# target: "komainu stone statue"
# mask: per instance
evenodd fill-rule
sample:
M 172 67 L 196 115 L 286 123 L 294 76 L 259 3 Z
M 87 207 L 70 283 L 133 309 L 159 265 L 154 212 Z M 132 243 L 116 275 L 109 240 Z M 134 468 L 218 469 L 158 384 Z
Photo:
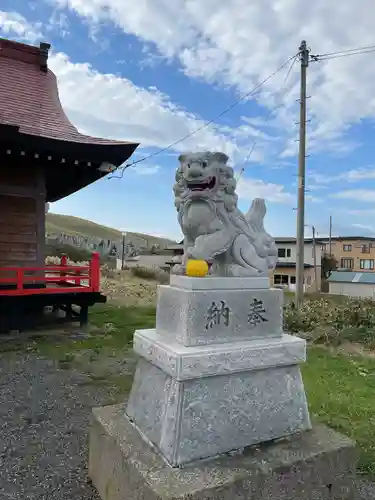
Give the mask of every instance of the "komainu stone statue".
M 228 156 L 219 152 L 198 152 L 183 154 L 179 157 L 180 165 L 176 173 L 176 184 L 174 185 L 175 203 L 178 213 L 178 218 L 184 237 L 184 252 L 181 264 L 175 265 L 171 272 L 175 274 L 185 274 L 186 261 L 190 259 L 204 260 L 210 263 L 210 276 L 247 277 L 266 277 L 276 264 L 277 252 L 274 240 L 264 229 L 263 220 L 266 213 L 266 207 L 263 199 L 255 199 L 245 216 L 237 207 L 236 183 L 233 168 L 227 165 Z

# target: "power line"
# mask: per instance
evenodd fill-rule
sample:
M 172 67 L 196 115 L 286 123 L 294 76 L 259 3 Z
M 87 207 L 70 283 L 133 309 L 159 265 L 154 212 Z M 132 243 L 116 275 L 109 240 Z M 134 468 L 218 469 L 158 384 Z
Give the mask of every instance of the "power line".
M 311 55 L 312 62 L 317 62 L 335 59 L 339 58 L 365 54 L 370 53 L 375 51 L 375 47 L 367 50 L 363 50 L 355 52 L 351 52 L 334 55 L 321 56 L 319 55 Z
M 370 49 L 375 49 L 375 45 L 370 45 L 368 46 L 360 47 L 356 48 L 337 51 L 314 55 L 314 57 L 319 57 L 332 56 L 340 54 L 344 54 L 352 52 L 360 51 Z
M 219 114 L 196 129 L 177 140 L 165 147 L 155 152 L 145 156 L 128 164 L 121 168 L 121 175 L 117 176 L 112 174 L 108 179 L 117 178 L 123 178 L 124 171 L 128 168 L 154 157 L 172 148 L 176 145 L 180 143 L 194 135 L 198 132 L 202 130 L 227 113 L 240 103 L 252 95 L 266 83 L 274 76 L 284 68 L 292 60 L 297 57 L 297 55 L 293 55 L 271 74 L 254 87 L 252 90 L 243 95 L 239 98 L 231 105 L 226 108 Z
M 285 86 L 288 79 L 290 75 L 296 61 L 299 54 L 296 54 L 293 58 L 292 62 L 286 75 L 284 79 L 283 86 Z M 286 93 L 284 96 L 285 97 Z
M 251 156 L 253 152 L 258 141 L 259 137 L 256 137 L 252 145 L 249 150 L 249 152 L 241 169 L 236 180 L 238 182 L 243 174 Z M 290 66 L 284 79 L 282 87 L 286 87 L 285 86 L 293 68 L 298 56 L 298 54 L 296 54 L 292 59 L 291 65 Z M 291 90 L 292 86 L 288 90 L 284 89 L 286 90 L 282 96 L 282 102 L 272 109 L 270 112 L 271 113 L 275 111 L 280 108 L 283 104 L 283 100 L 284 100 Z

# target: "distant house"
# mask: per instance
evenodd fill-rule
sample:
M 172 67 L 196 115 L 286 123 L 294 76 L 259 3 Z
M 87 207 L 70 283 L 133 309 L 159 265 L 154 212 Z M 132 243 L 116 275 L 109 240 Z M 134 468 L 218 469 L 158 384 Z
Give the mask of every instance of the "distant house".
M 359 272 L 368 271 L 375 271 L 375 237 L 352 236 L 350 237 L 335 237 L 331 238 L 331 245 L 329 245 L 329 241 L 325 239 L 322 241 L 323 245 L 323 252 L 329 254 L 330 249 L 332 255 L 337 261 L 339 270 Z
M 371 272 L 334 271 L 333 271 L 327 280 L 329 287 L 329 293 L 332 294 L 345 295 L 350 297 L 375 298 L 375 273 Z
M 270 276 L 271 285 L 278 287 L 287 288 L 294 291 L 296 284 L 296 238 L 276 238 L 275 240 L 278 251 L 278 256 L 276 268 Z M 313 243 L 313 239 L 305 239 L 304 260 L 304 285 L 305 291 L 314 290 L 320 290 L 321 280 L 321 269 L 322 247 L 322 241 L 315 240 L 316 264 L 316 270 L 317 282 L 315 288 L 315 277 Z M 180 261 L 183 253 L 183 240 L 178 244 L 168 247 L 168 250 L 172 252 L 173 258 L 167 263 L 170 265 Z
M 157 269 L 157 268 L 168 271 L 169 267 L 166 263 L 166 259 L 169 257 L 165 255 L 140 255 L 133 257 L 127 257 L 125 261 L 124 260 L 124 264 L 127 268 L 140 267 L 144 267 L 152 269 Z M 122 267 L 122 259 L 116 259 L 116 267 L 119 271 Z
M 169 266 L 170 266 L 170 268 L 174 266 L 176 264 L 181 263 L 181 258 L 183 254 L 184 249 L 183 244 L 183 240 L 177 244 L 169 246 L 166 250 L 170 253 L 171 257 L 164 263 Z
M 277 287 L 282 287 L 291 290 L 295 290 L 296 286 L 296 269 L 297 251 L 296 238 L 286 237 L 279 237 L 274 239 L 278 250 L 278 255 L 276 267 L 274 271 L 271 275 L 271 284 Z M 321 274 L 322 242 L 319 240 L 315 240 L 315 247 L 312 239 L 304 239 L 304 289 L 306 292 L 311 291 L 316 291 L 320 290 L 321 284 Z M 314 250 L 315 251 L 316 269 L 314 266 Z

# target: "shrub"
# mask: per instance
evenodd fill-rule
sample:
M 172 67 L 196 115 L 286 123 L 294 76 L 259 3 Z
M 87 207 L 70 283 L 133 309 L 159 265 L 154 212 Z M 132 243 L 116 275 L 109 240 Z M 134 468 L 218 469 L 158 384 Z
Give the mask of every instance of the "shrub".
M 284 308 L 284 327 L 286 331 L 297 334 L 315 342 L 322 342 L 330 344 L 336 344 L 346 341 L 352 341 L 370 344 L 374 343 L 375 339 L 375 302 L 369 299 L 361 299 L 349 298 L 345 299 L 341 302 L 336 302 L 323 298 L 316 300 L 306 300 L 298 311 L 293 303 L 287 304 Z
M 131 274 L 134 276 L 142 279 L 158 281 L 160 283 L 169 283 L 170 278 L 168 273 L 157 268 L 149 268 L 141 266 L 131 267 Z
M 64 244 L 52 244 L 48 243 L 50 244 L 46 244 L 45 253 L 46 257 L 60 257 L 64 254 L 67 255 L 68 259 L 74 262 L 78 262 L 87 261 L 91 260 L 91 252 L 70 245 Z
M 91 260 L 92 256 L 92 251 L 81 248 L 76 247 L 72 245 L 55 242 L 46 242 L 45 249 L 45 258 L 57 257 L 61 258 L 62 255 L 66 255 L 69 261 L 74 262 L 87 262 Z M 108 268 L 115 269 L 116 265 L 116 258 L 107 256 L 100 255 L 100 260 L 101 264 L 105 264 Z

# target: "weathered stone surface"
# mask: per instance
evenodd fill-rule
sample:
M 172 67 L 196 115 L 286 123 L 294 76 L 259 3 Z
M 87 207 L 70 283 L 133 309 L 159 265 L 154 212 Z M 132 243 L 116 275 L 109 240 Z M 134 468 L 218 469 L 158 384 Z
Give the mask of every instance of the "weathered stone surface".
M 311 428 L 305 393 L 298 365 L 277 367 L 260 370 L 239 372 L 181 381 L 168 375 L 151 363 L 141 358 L 138 363 L 126 413 L 145 438 L 155 446 L 172 466 L 184 464 L 200 459 L 211 457 L 247 446 L 290 435 Z
M 287 439 L 247 449 L 240 455 L 219 457 L 213 460 L 198 462 L 184 468 L 172 468 L 144 441 L 125 416 L 125 404 L 94 409 L 90 437 L 89 475 L 103 500 L 231 500 L 235 499 L 258 500 L 355 500 L 354 486 L 356 459 L 355 446 L 351 440 L 323 426 L 316 427 L 312 430 Z
M 259 289 L 249 290 L 245 289 L 231 290 L 188 290 L 166 285 L 158 287 L 158 299 L 156 319 L 156 329 L 158 333 L 172 336 L 179 342 L 186 346 L 203 345 L 276 337 L 282 337 L 283 290 L 274 289 Z
M 176 275 L 170 275 L 170 285 L 174 287 L 190 290 L 231 290 L 235 289 L 240 290 L 269 289 L 270 285 L 270 281 L 268 277 L 234 277 L 230 278 L 226 277 L 217 277 L 207 276 L 203 278 L 199 278 Z
M 184 380 L 216 375 L 276 367 L 277 366 L 294 365 L 306 361 L 306 341 L 297 337 L 285 334 L 279 338 L 197 346 L 187 347 L 179 343 L 175 339 L 168 336 L 158 334 L 155 329 L 144 329 L 135 331 L 133 349 L 139 355 L 149 361 L 167 374 L 179 380 Z
M 206 152 L 185 153 L 179 157 L 180 165 L 176 172 L 176 183 L 173 188 L 175 196 L 175 206 L 178 212 L 178 220 L 184 235 L 184 251 L 180 264 L 172 267 L 172 273 L 182 275 L 186 274 L 186 264 L 189 259 L 207 261 L 212 264 L 209 271 L 211 276 L 232 277 L 268 277 L 270 271 L 275 268 L 277 257 L 277 250 L 274 239 L 265 231 L 263 221 L 266 214 L 265 199 L 254 199 L 248 212 L 244 214 L 237 208 L 236 182 L 233 168 L 227 165 L 228 156 L 221 152 Z

